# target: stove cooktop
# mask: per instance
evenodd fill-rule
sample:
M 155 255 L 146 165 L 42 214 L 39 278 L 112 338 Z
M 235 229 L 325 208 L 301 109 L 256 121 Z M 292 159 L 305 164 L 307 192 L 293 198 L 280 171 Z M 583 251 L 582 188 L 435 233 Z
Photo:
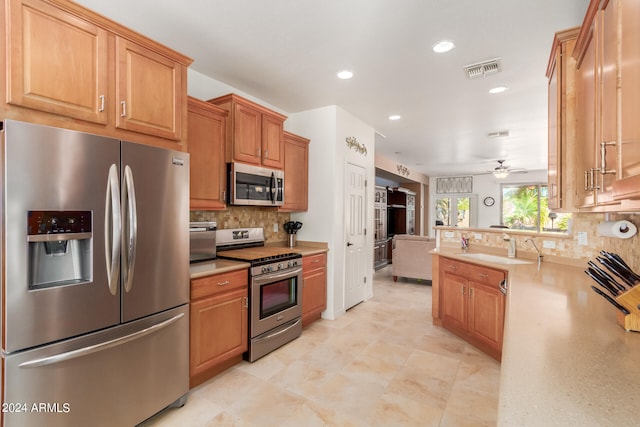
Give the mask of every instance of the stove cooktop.
M 258 246 L 260 247 L 253 247 L 238 249 L 224 250 L 217 253 L 218 258 L 238 260 L 251 262 L 252 264 L 272 262 L 288 259 L 292 259 L 301 257 L 300 253 L 294 249 L 286 247 Z

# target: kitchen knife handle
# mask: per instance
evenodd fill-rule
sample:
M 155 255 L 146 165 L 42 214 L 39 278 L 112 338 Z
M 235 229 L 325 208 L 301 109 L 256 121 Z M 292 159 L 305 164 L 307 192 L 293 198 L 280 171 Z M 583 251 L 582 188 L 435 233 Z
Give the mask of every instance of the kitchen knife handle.
M 625 314 L 626 315 L 630 314 L 629 310 L 628 310 L 623 306 L 618 303 L 612 298 L 596 287 L 595 286 L 591 286 L 592 289 L 597 293 L 602 296 L 619 310 Z

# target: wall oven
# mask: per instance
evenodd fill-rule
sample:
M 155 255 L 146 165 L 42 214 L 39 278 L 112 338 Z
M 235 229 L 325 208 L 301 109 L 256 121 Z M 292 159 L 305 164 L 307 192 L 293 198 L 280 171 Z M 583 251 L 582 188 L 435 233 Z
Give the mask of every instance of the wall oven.
M 234 162 L 228 164 L 228 184 L 229 204 L 236 205 L 279 206 L 284 204 L 284 172 L 280 170 L 266 168 L 257 166 Z

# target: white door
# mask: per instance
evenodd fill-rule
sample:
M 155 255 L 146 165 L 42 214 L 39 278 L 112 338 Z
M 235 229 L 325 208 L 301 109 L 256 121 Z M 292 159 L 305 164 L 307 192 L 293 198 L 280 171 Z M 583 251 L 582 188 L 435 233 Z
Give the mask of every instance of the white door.
M 345 278 L 345 310 L 350 308 L 364 300 L 366 261 L 365 245 L 366 197 L 365 168 L 347 163 L 345 182 L 345 227 L 346 231 Z

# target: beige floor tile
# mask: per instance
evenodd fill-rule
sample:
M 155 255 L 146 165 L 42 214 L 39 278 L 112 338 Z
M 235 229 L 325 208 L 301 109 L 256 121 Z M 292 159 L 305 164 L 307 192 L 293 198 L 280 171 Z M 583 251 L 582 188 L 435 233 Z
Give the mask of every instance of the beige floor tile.
M 431 315 L 431 286 L 423 282 L 401 278 L 396 282 L 391 281 L 391 268 L 387 267 L 374 274 L 374 297 L 358 305 L 336 320 L 319 320 L 303 330 L 302 336 L 253 363 L 243 362 L 192 390 L 184 408 L 168 410 L 144 423 L 145 427 L 156 426 L 237 427 L 328 426 L 332 427 L 491 426 L 496 425 L 500 364 L 444 329 L 433 325 Z

